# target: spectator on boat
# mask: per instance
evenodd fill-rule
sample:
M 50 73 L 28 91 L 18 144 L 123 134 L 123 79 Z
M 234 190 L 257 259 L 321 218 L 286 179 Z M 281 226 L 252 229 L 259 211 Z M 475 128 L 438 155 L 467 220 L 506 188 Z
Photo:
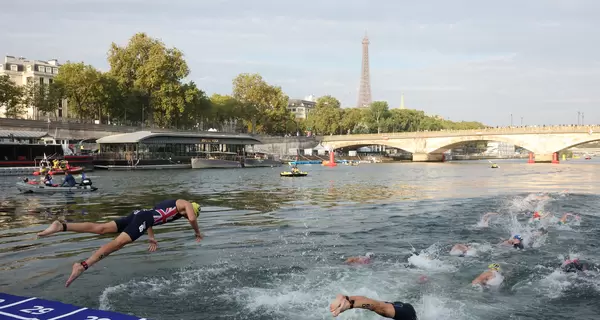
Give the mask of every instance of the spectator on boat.
M 63 182 L 61 185 L 61 187 L 65 186 L 66 183 L 69 187 L 73 187 L 77 184 L 74 177 L 73 176 L 70 172 L 67 172 Z

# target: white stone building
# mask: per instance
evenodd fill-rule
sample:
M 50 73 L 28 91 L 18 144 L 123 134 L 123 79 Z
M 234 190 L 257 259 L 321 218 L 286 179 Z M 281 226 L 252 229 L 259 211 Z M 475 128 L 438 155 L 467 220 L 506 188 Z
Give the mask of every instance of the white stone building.
M 0 76 L 4 75 L 8 75 L 13 82 L 20 86 L 24 86 L 32 82 L 43 84 L 52 84 L 54 77 L 58 74 L 60 65 L 56 59 L 47 61 L 37 60 L 30 60 L 23 57 L 16 57 L 7 55 L 4 59 L 4 63 L 0 65 Z M 28 119 L 40 119 L 40 115 L 33 106 L 29 106 L 24 114 L 19 118 Z M 62 100 L 59 104 L 57 111 L 58 118 L 64 118 L 68 117 L 66 100 Z M 5 117 L 5 107 L 0 105 L 0 117 Z
M 313 96 L 309 96 L 304 99 L 290 99 L 288 103 L 288 109 L 294 114 L 297 119 L 306 119 L 308 114 L 313 110 L 316 105 L 316 103 Z

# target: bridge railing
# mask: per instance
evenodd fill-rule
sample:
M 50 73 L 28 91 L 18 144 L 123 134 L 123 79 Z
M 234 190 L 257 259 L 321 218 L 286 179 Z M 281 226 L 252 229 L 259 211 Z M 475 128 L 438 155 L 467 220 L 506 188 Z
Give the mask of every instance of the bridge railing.
M 463 130 L 451 130 L 429 131 L 405 132 L 386 133 L 374 134 L 356 134 L 323 136 L 322 141 L 369 140 L 385 140 L 391 138 L 417 138 L 440 137 L 460 136 L 483 135 L 495 135 L 543 133 L 547 134 L 556 133 L 589 133 L 591 129 L 593 132 L 600 131 L 600 125 L 578 125 L 573 126 L 553 126 L 531 127 L 518 127 L 490 128 Z

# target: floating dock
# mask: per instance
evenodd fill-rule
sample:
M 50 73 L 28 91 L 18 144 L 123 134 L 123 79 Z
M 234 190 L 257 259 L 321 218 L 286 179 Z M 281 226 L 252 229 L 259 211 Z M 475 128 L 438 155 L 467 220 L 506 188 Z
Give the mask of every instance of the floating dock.
M 0 167 L 0 176 L 7 176 L 26 175 L 31 176 L 35 170 L 37 168 L 33 167 Z
M 87 308 L 83 308 L 59 302 L 45 300 L 34 297 L 23 297 L 0 293 L 0 319 L 39 320 L 89 320 L 93 319 L 98 320 L 147 320 L 149 319 L 108 311 L 96 310 Z

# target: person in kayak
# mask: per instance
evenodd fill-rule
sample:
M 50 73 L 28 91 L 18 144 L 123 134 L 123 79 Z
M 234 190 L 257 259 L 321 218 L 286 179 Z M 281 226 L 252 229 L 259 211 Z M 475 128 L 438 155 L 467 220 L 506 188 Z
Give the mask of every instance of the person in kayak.
M 137 210 L 125 217 L 122 217 L 106 223 L 92 223 L 88 222 L 80 223 L 68 223 L 59 221 L 55 221 L 45 230 L 37 234 L 40 237 L 47 236 L 62 231 L 69 231 L 83 233 L 92 233 L 99 234 L 120 233 L 117 237 L 110 242 L 104 245 L 99 249 L 89 258 L 73 265 L 71 274 L 65 285 L 67 287 L 87 269 L 105 257 L 139 238 L 147 231 L 150 243 L 148 250 L 151 252 L 156 251 L 158 244 L 154 237 L 153 226 L 164 224 L 182 218 L 186 218 L 194 229 L 197 242 L 201 241 L 203 237 L 199 229 L 197 221 L 200 209 L 200 205 L 194 202 L 179 199 L 177 200 L 165 200 L 159 203 L 151 209 Z
M 417 320 L 416 312 L 412 305 L 408 303 L 398 302 L 389 302 L 379 301 L 362 296 L 346 296 L 338 294 L 335 299 L 330 305 L 330 311 L 334 317 L 335 317 L 347 310 L 357 308 L 369 310 L 374 312 L 381 316 L 392 319 L 399 320 Z
M 77 183 L 74 177 L 73 176 L 70 172 L 67 172 L 63 182 L 60 186 L 63 187 L 66 185 L 70 186 L 68 187 L 73 187 L 77 185 Z

